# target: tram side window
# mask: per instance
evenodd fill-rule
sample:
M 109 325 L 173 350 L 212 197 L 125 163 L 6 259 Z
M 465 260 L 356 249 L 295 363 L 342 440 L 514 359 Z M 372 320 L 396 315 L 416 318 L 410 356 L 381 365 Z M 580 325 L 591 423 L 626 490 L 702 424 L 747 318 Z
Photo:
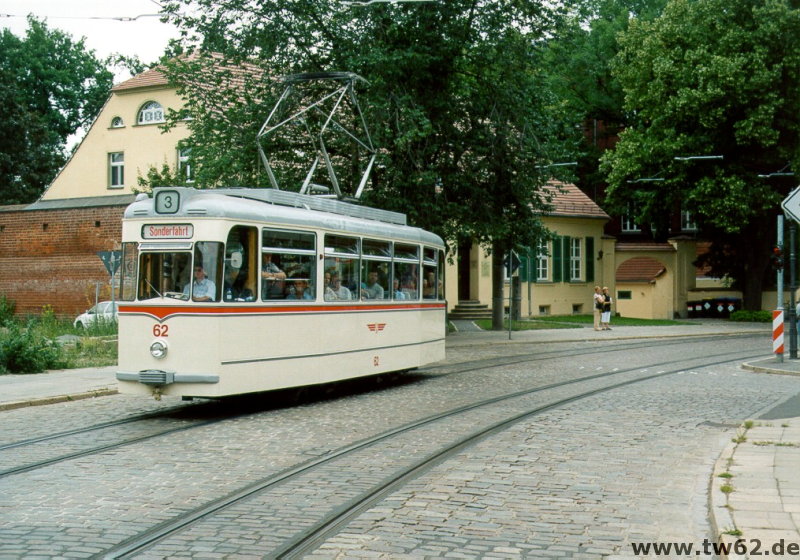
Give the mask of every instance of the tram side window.
M 438 268 L 437 272 L 438 300 L 446 300 L 444 287 L 445 283 L 445 252 L 441 248 L 438 252 Z
M 324 300 L 329 301 L 334 301 L 358 299 L 360 291 L 359 268 L 359 240 L 355 238 L 333 235 L 325 235 L 325 250 L 324 271 L 325 277 Z
M 396 244 L 394 255 L 394 274 L 395 278 L 399 279 L 399 294 L 396 292 L 396 299 L 413 300 L 419 299 L 419 247 L 414 245 Z M 402 299 L 398 296 L 402 293 Z
M 137 274 L 138 244 L 134 242 L 127 242 L 122 244 L 122 254 L 118 277 L 119 281 L 119 301 L 133 301 L 136 297 L 136 280 Z
M 316 237 L 314 233 L 282 230 L 264 229 L 262 235 L 261 275 L 262 279 L 261 295 L 263 300 L 312 300 L 316 298 Z
M 235 226 L 230 231 L 226 242 L 225 251 L 223 297 L 224 301 L 248 302 L 254 300 L 257 292 L 256 267 L 258 247 L 257 234 L 257 227 Z
M 193 301 L 204 302 L 210 302 L 219 301 L 222 283 L 223 244 L 218 242 L 196 242 L 195 247 L 192 277 L 192 281 L 184 286 L 183 292 L 187 297 L 191 291 L 191 297 Z
M 423 250 L 423 268 L 422 291 L 423 299 L 437 299 L 437 297 L 441 297 L 442 285 L 441 279 L 438 275 L 440 270 L 438 264 L 439 256 L 436 249 L 425 247 Z
M 188 295 L 184 296 L 184 286 L 188 286 L 191 280 L 191 253 L 187 251 L 183 252 L 144 252 L 140 254 L 139 266 L 138 298 L 141 300 L 159 297 L 170 297 L 178 299 L 188 299 Z
M 362 245 L 361 298 L 365 300 L 381 300 L 390 298 L 390 292 L 389 288 L 391 273 L 391 244 L 388 242 L 364 239 Z

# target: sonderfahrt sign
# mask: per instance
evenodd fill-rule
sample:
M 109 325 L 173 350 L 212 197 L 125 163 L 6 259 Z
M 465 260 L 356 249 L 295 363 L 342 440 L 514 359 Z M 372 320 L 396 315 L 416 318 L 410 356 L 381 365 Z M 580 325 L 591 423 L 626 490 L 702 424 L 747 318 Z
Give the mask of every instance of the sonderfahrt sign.
M 781 204 L 781 206 L 786 214 L 792 219 L 797 222 L 800 222 L 800 186 L 799 188 L 794 189 Z

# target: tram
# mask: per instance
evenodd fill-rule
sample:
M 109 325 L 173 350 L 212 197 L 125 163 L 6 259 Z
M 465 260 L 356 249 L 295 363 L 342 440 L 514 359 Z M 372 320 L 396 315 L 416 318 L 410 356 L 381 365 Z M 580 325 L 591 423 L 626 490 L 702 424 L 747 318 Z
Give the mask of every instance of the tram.
M 154 189 L 152 196 L 141 194 L 125 211 L 122 228 L 119 321 L 119 369 L 116 375 L 121 393 L 213 398 L 323 383 L 362 376 L 411 369 L 445 358 L 444 244 L 440 236 L 406 225 L 405 215 L 361 206 L 335 199 L 271 189 L 200 189 L 172 187 Z

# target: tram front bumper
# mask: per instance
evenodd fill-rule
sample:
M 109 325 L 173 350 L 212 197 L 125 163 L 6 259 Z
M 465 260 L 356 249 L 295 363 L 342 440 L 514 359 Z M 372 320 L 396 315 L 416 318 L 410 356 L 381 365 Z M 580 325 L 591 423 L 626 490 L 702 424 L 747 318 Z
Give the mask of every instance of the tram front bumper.
M 177 373 L 173 371 L 153 370 L 145 370 L 137 372 L 116 372 L 116 378 L 120 381 L 129 381 L 138 382 L 146 385 L 161 386 L 176 383 L 207 383 L 211 384 L 219 382 L 219 375 L 213 374 L 203 374 L 199 373 L 185 374 Z

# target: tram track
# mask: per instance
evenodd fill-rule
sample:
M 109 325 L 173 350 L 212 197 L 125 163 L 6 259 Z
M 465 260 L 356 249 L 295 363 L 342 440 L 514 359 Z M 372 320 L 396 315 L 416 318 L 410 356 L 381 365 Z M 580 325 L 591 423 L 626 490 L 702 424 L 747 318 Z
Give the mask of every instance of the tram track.
M 2 462 L 2 453 L 10 450 L 47 444 L 47 452 L 59 447 L 53 443 L 60 439 L 66 441 L 60 446 L 68 448 L 64 452 L 0 469 L 0 479 L 10 475 L 20 474 L 66 461 L 94 455 L 130 445 L 142 443 L 161 437 L 211 425 L 250 414 L 256 414 L 270 408 L 270 404 L 265 404 L 262 410 L 253 402 L 248 402 L 245 411 L 240 410 L 231 416 L 225 401 L 215 401 L 198 404 L 189 404 L 172 407 L 164 410 L 136 415 L 88 426 L 0 445 L 0 466 Z M 639 342 L 600 348 L 571 349 L 540 352 L 531 352 L 495 358 L 472 360 L 419 369 L 423 375 L 454 375 L 476 371 L 568 357 L 572 358 L 589 355 L 625 352 L 647 347 L 652 342 Z M 123 437 L 100 444 L 67 443 L 68 439 L 83 436 L 85 440 L 96 441 L 100 432 L 140 422 L 147 423 L 168 419 L 175 420 L 174 416 L 185 414 L 189 410 L 197 416 L 213 415 L 213 419 L 190 421 L 180 426 L 154 427 L 151 432 L 132 437 Z M 712 336 L 699 338 L 705 341 L 730 338 L 729 336 Z M 660 346 L 685 345 L 686 341 L 669 341 Z M 319 398 L 313 395 L 306 395 L 306 401 L 313 401 Z M 592 375 L 570 381 L 574 382 L 597 377 Z M 294 405 L 304 401 L 295 399 Z
M 352 468 L 354 484 L 367 468 L 364 457 L 393 455 L 379 446 L 388 444 L 390 449 L 393 441 L 457 418 L 457 426 L 474 426 L 466 417 L 471 414 L 484 415 L 494 405 L 503 404 L 501 418 L 481 423 L 481 428 L 461 434 L 446 445 L 415 456 L 406 464 L 364 488 L 355 490 L 307 526 L 297 529 L 297 522 L 291 525 L 292 536 L 267 545 L 263 553 L 270 557 L 294 558 L 314 549 L 358 515 L 406 484 L 465 449 L 519 422 L 601 393 L 683 372 L 689 369 L 714 366 L 752 357 L 752 352 L 736 354 L 725 352 L 700 358 L 683 360 L 684 365 L 645 375 L 640 374 L 651 369 L 674 365 L 675 361 L 652 363 L 622 370 L 609 371 L 489 398 L 426 417 L 330 452 L 325 455 L 299 464 L 282 472 L 255 482 L 235 492 L 157 526 L 123 542 L 95 558 L 131 558 L 145 551 L 152 554 L 160 543 L 167 543 L 171 537 L 191 531 L 192 527 L 209 522 L 217 517 L 235 517 L 234 509 L 258 502 L 254 509 L 265 508 L 264 523 L 276 518 L 276 512 L 269 510 L 285 495 L 293 495 L 326 478 L 325 470 Z M 583 388 L 576 393 L 551 397 L 545 402 L 530 404 L 506 414 L 513 401 L 540 396 L 544 393 L 593 383 L 600 382 L 600 386 Z M 350 467 L 334 466 L 349 459 L 353 463 Z M 331 503 L 330 499 L 313 499 L 312 503 Z M 271 530 L 276 534 L 285 534 L 289 528 Z M 629 374 L 632 378 L 607 382 Z

